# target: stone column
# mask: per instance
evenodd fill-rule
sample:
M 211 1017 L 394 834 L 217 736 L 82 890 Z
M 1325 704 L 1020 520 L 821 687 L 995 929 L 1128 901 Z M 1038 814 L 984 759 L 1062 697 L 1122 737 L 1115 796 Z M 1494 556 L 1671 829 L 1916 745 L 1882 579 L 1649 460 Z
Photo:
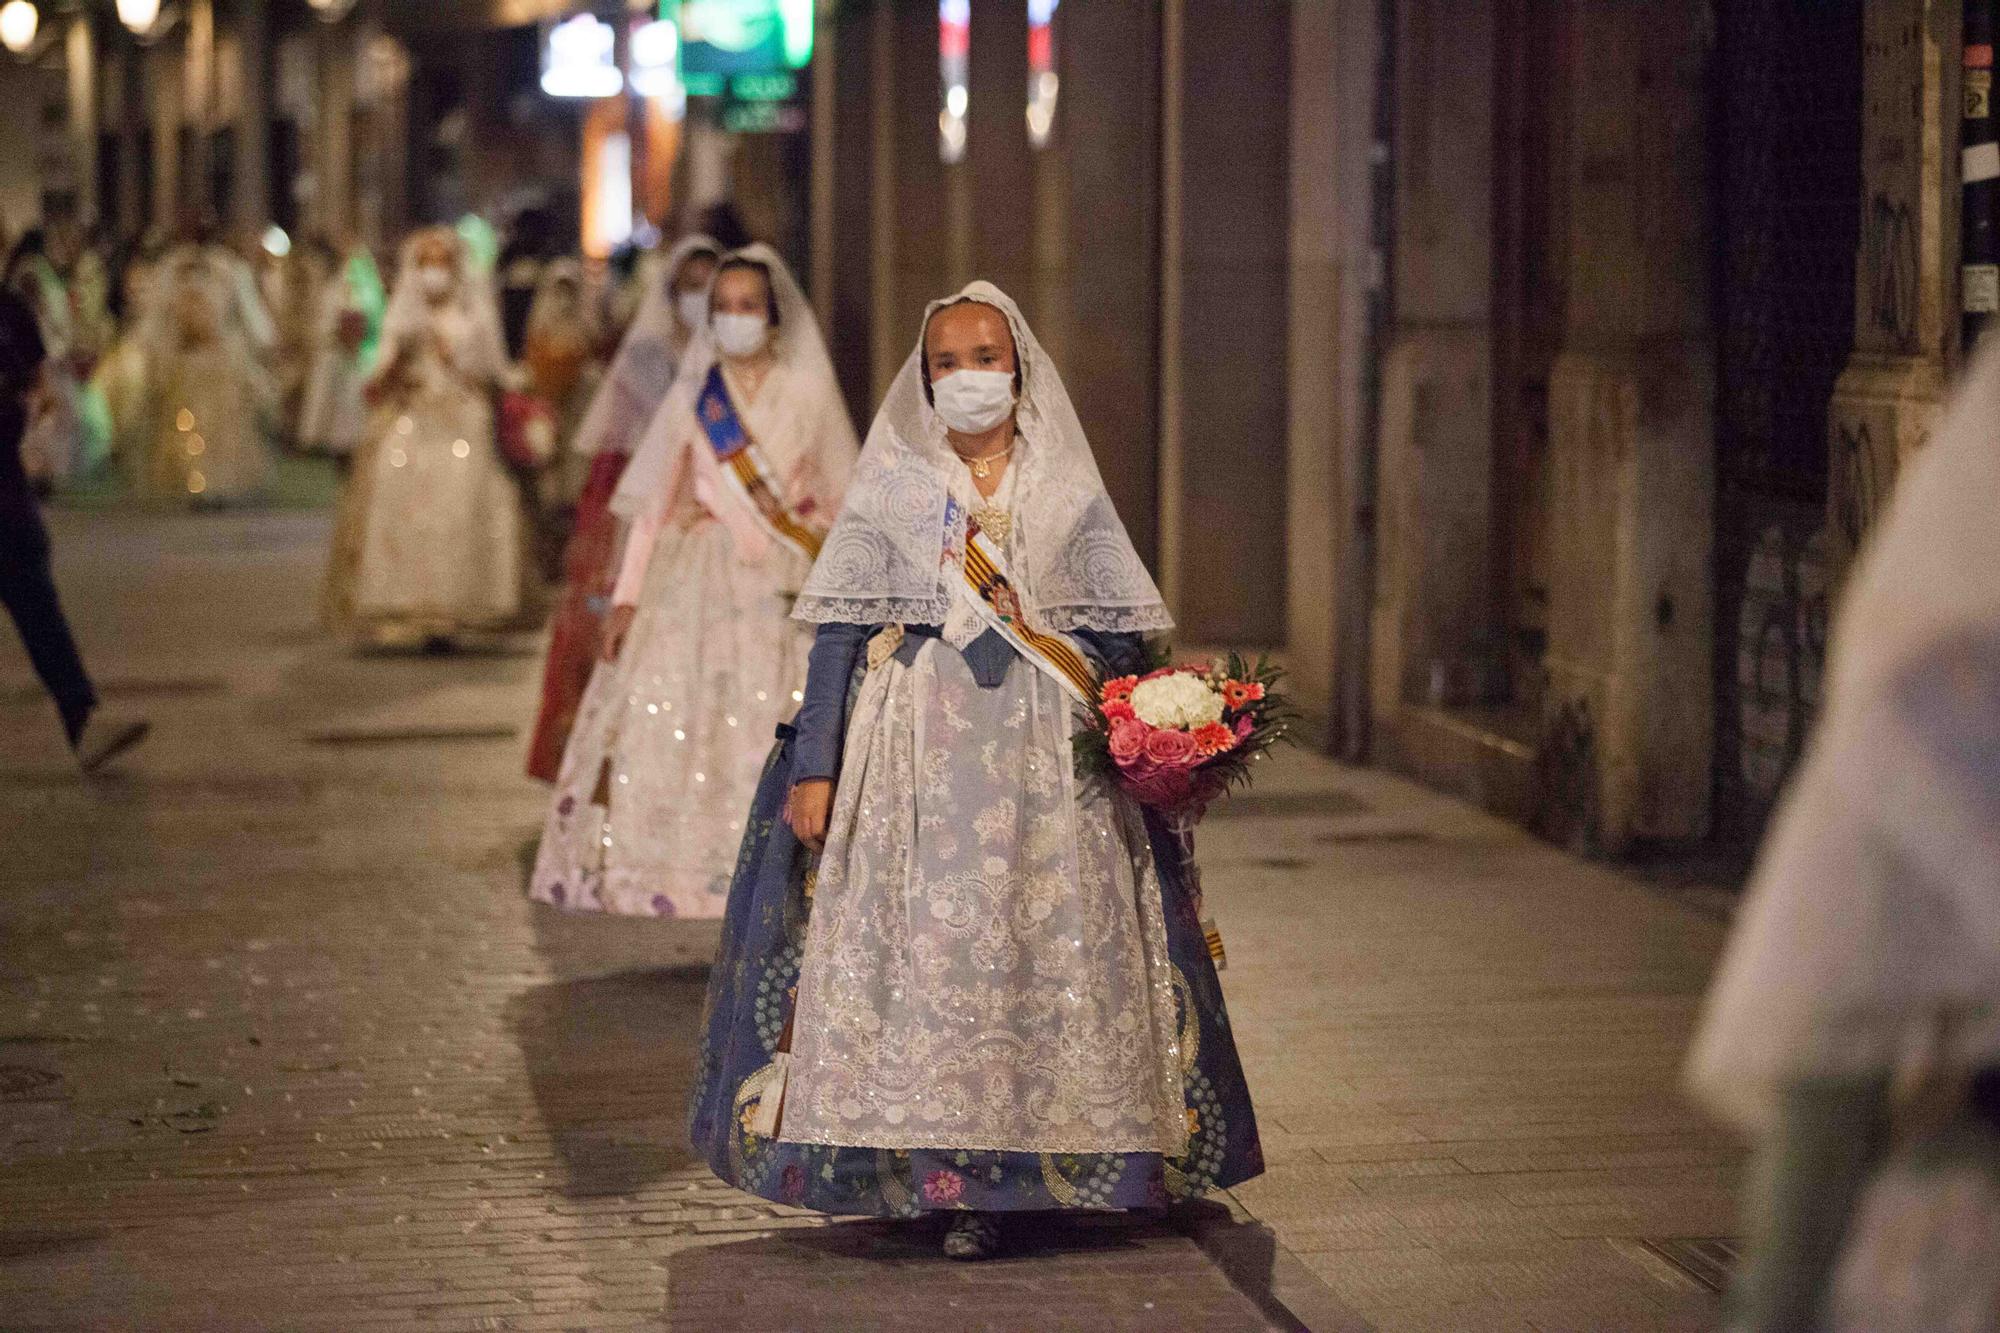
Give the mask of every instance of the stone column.
M 1362 442 L 1361 371 L 1366 351 L 1366 303 L 1370 282 L 1370 152 L 1377 43 L 1374 0 L 1293 6 L 1290 157 L 1287 524 L 1288 602 L 1285 652 L 1297 697 L 1313 714 L 1329 715 L 1338 692 L 1335 679 L 1343 668 L 1365 671 L 1365 663 L 1339 661 L 1345 555 L 1353 533 L 1351 472 Z
M 314 140 L 315 213 L 318 224 L 331 237 L 355 236 L 358 223 L 354 180 L 356 71 L 354 41 L 348 24 L 323 25 L 318 33 L 318 125 Z
M 1183 431 L 1183 326 L 1185 302 L 1183 217 L 1185 193 L 1184 153 L 1187 26 L 1184 0 L 1163 0 L 1160 7 L 1159 246 L 1160 269 L 1157 412 L 1158 429 L 1156 575 L 1166 603 L 1177 619 L 1184 617 L 1185 443 Z
M 1563 834 L 1615 853 L 1638 839 L 1692 839 L 1707 831 L 1712 735 L 1713 358 L 1708 295 L 1707 104 L 1708 37 L 1696 8 L 1677 0 L 1640 0 L 1617 6 L 1567 0 L 1568 37 L 1558 57 L 1556 133 L 1569 149 L 1556 158 L 1558 253 L 1567 291 L 1563 340 L 1550 382 L 1551 548 L 1547 708 L 1542 753 L 1545 805 L 1554 803 Z
M 1027 41 L 1028 21 L 1026 0 L 975 0 L 971 7 L 971 97 L 968 116 L 968 154 L 962 170 L 967 186 L 967 267 L 953 274 L 954 285 L 976 277 L 990 280 L 1021 302 L 1032 327 L 1040 327 L 1043 315 L 1031 283 L 1035 186 L 1034 167 L 1026 123 Z
M 146 151 L 145 129 L 148 117 L 144 56 L 135 44 L 123 41 L 115 74 L 119 91 L 118 206 L 118 231 L 121 238 L 135 238 L 146 228 L 149 202 L 143 197 L 144 180 L 142 159 Z
M 99 109 L 101 101 L 99 82 L 99 54 L 90 16 L 80 14 L 72 19 L 65 37 L 65 59 L 68 81 L 69 121 L 75 177 L 77 220 L 87 230 L 101 221 L 98 188 Z
M 1943 401 L 1957 328 L 1958 173 L 1949 156 L 1957 145 L 1960 4 L 1950 0 L 1867 0 L 1864 13 L 1861 228 L 1858 248 L 1854 348 L 1829 407 L 1829 531 L 1835 565 L 1845 566 L 1885 501 L 1900 463 L 1923 441 Z
M 269 33 L 268 0 L 239 0 L 236 9 L 236 47 L 241 67 L 235 131 L 234 198 L 228 202 L 236 228 L 243 236 L 260 234 L 270 222 L 272 213 L 269 172 L 273 87 L 275 80 Z
M 906 323 L 898 310 L 898 158 L 901 141 L 897 111 L 905 89 L 911 82 L 924 86 L 918 70 L 905 77 L 898 64 L 897 17 L 890 5 L 880 3 L 871 11 L 867 36 L 877 92 L 870 102 L 869 249 L 872 282 L 869 325 L 871 404 L 880 403 L 909 351 L 901 336 Z
M 147 107 L 152 131 L 152 225 L 171 237 L 179 230 L 181 202 L 180 185 L 182 170 L 180 147 L 183 83 L 180 57 L 175 45 L 164 42 L 144 53 Z
M 1381 372 L 1379 551 L 1371 638 L 1373 710 L 1385 749 L 1396 758 L 1397 714 L 1430 696 L 1433 666 L 1467 660 L 1495 633 L 1489 534 L 1492 522 L 1492 264 L 1495 47 L 1491 7 L 1446 0 L 1406 0 L 1399 6 L 1396 69 L 1394 323 Z
M 831 340 L 834 305 L 834 267 L 836 260 L 836 235 L 835 216 L 836 182 L 837 47 L 841 34 L 830 2 L 819 0 L 815 5 L 816 36 L 811 65 L 809 216 L 810 258 L 810 299 L 824 331 Z
M 204 222 L 212 220 L 219 201 L 214 198 L 211 161 L 215 114 L 216 77 L 215 66 L 216 49 L 214 0 L 190 0 L 185 19 L 184 69 L 185 83 L 182 123 L 190 129 L 188 161 L 183 164 L 184 188 L 189 194 L 182 204 L 191 221 Z
M 1286 545 L 1290 186 L 1290 36 L 1295 6 L 1267 0 L 1183 0 L 1183 40 L 1180 44 L 1177 207 L 1164 212 L 1162 226 L 1177 237 L 1169 265 L 1178 265 L 1177 436 L 1173 491 L 1163 475 L 1163 500 L 1179 506 L 1178 530 L 1165 549 L 1177 580 L 1175 608 L 1183 642 L 1249 647 L 1279 647 L 1285 642 L 1289 576 Z
M 1038 311 L 1038 335 L 1047 334 L 1114 501 L 1141 555 L 1159 572 L 1156 508 L 1164 488 L 1161 461 L 1166 445 L 1158 411 L 1165 321 L 1161 286 L 1172 278 L 1162 264 L 1160 239 L 1166 211 L 1161 192 L 1161 26 L 1163 5 L 1157 0 L 1093 0 L 1062 6 L 1055 18 L 1060 89 L 1053 138 L 1035 162 L 1037 286 L 1054 315 Z

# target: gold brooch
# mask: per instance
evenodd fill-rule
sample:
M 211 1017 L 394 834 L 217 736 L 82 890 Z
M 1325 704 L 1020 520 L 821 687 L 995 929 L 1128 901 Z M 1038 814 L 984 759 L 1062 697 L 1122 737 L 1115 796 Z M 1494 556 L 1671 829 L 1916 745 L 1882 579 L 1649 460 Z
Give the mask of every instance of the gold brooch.
M 905 638 L 905 630 L 899 622 L 885 626 L 870 639 L 867 651 L 867 661 L 870 671 L 878 668 L 890 659 L 896 652 Z
M 994 545 L 1004 550 L 1010 536 L 1012 519 L 1009 510 L 996 506 L 983 506 L 972 512 L 971 521 Z

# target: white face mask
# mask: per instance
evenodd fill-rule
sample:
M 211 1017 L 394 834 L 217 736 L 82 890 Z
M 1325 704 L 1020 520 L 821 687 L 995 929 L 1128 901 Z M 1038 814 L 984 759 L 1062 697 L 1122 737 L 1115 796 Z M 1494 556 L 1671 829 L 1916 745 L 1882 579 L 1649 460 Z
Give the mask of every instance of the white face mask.
M 962 435 L 982 434 L 1000 425 L 1013 411 L 1016 399 L 1013 373 L 1004 371 L 958 370 L 934 382 L 932 388 L 935 410 L 947 428 Z
M 708 305 L 706 294 L 700 290 L 679 292 L 675 298 L 675 306 L 678 318 L 684 329 L 697 330 L 706 322 Z
M 717 314 L 712 320 L 715 343 L 724 355 L 734 358 L 746 358 L 754 355 L 763 348 L 768 338 L 769 326 L 768 318 L 761 314 Z
M 448 293 L 452 288 L 454 281 L 454 274 L 450 268 L 439 265 L 426 265 L 419 269 L 418 279 L 421 289 L 428 297 L 440 297 Z

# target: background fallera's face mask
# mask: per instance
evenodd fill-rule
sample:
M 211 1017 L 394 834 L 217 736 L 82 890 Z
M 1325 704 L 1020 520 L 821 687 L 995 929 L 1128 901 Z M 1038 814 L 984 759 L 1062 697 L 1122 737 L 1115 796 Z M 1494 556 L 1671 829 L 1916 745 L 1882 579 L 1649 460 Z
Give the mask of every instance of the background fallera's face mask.
M 717 314 L 712 321 L 716 345 L 724 355 L 737 358 L 752 356 L 762 349 L 768 337 L 769 329 L 768 317 L 760 314 Z
M 961 434 L 980 434 L 997 427 L 1013 411 L 1016 398 L 1012 373 L 1004 371 L 958 370 L 934 382 L 932 388 L 935 410 L 947 428 Z
M 691 330 L 699 329 L 706 321 L 708 305 L 706 294 L 700 291 L 684 291 L 675 296 L 675 305 L 678 318 L 684 328 Z

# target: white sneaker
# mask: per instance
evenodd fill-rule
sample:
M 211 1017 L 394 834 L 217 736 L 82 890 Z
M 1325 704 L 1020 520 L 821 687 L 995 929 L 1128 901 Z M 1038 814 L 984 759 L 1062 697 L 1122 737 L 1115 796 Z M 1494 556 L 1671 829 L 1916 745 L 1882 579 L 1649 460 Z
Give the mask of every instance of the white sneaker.
M 87 775 L 96 773 L 112 761 L 146 739 L 151 729 L 151 722 L 145 718 L 119 717 L 108 718 L 94 714 L 73 746 L 81 771 Z

